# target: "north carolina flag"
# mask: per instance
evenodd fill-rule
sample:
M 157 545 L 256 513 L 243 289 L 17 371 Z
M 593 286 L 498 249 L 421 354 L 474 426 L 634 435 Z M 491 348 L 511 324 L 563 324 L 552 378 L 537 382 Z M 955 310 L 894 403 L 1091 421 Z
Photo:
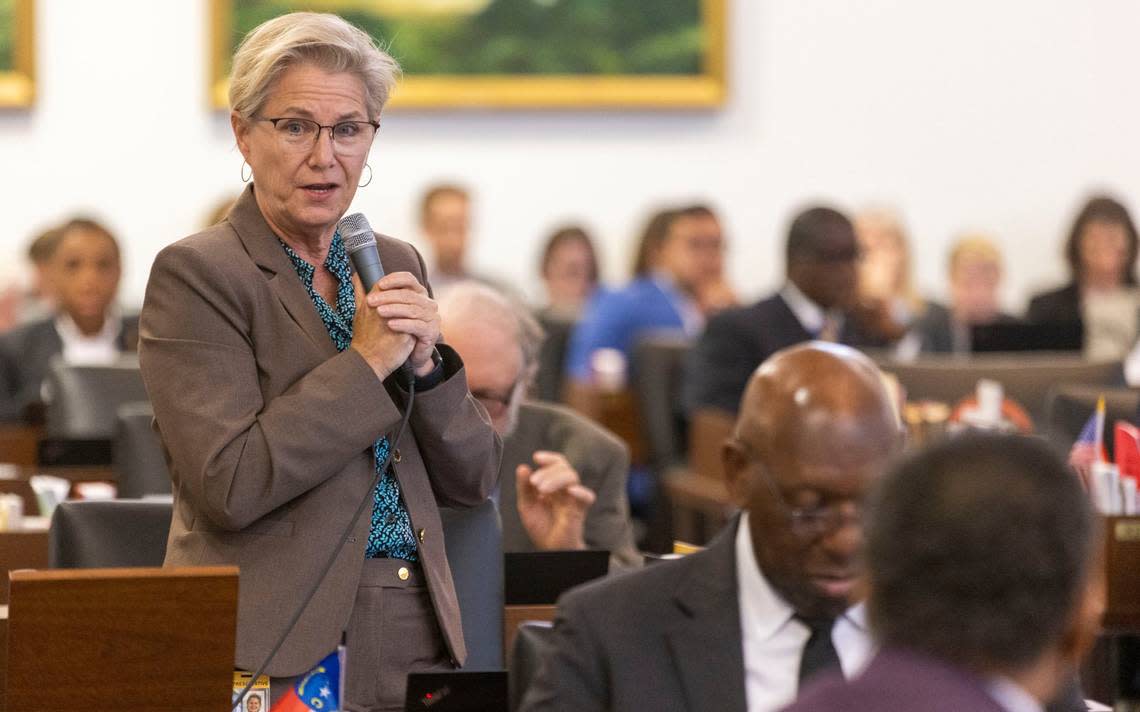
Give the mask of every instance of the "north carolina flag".
M 340 651 L 334 651 L 319 663 L 316 667 L 303 677 L 282 697 L 271 707 L 271 712 L 339 712 L 341 669 Z

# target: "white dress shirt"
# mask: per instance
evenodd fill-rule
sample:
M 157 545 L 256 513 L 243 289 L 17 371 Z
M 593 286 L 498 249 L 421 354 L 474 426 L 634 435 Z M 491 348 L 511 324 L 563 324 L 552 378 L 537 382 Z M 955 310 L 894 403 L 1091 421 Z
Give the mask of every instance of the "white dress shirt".
M 62 353 L 65 363 L 76 365 L 106 365 L 114 363 L 121 355 L 118 340 L 122 327 L 122 321 L 117 313 L 108 315 L 100 332 L 92 336 L 85 335 L 68 315 L 61 314 L 55 318 L 55 328 L 61 339 L 63 348 Z
M 748 712 L 774 712 L 794 701 L 798 691 L 799 667 L 803 649 L 810 635 L 809 627 L 794 618 L 794 610 L 770 585 L 757 564 L 749 531 L 748 512 L 743 512 L 740 518 L 735 545 L 743 650 L 745 688 Z M 873 645 L 866 626 L 863 605 L 858 603 L 837 619 L 832 630 L 832 640 L 838 654 L 843 673 L 848 678 L 861 672 L 873 654 Z
M 779 292 L 779 296 L 783 299 L 803 328 L 808 332 L 814 335 L 819 335 L 828 321 L 835 325 L 836 335 L 842 331 L 844 320 L 842 311 L 835 309 L 825 311 L 822 307 L 813 301 L 789 280 Z
M 1024 689 L 1008 678 L 1002 677 L 995 677 L 990 679 L 987 688 L 987 694 L 1007 712 L 1043 712 L 1043 707 L 1039 701 Z

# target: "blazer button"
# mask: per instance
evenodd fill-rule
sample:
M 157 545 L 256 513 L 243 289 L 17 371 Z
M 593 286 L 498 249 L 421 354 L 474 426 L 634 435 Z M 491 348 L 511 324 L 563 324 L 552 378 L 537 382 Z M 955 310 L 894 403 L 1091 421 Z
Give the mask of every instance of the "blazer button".
M 410 573 L 407 567 L 399 567 L 397 574 L 398 578 L 402 581 L 408 580 Z
M 393 462 L 400 463 L 402 459 L 401 452 L 397 447 L 393 454 Z
M 418 539 L 421 544 L 424 542 L 425 536 L 425 529 L 421 527 L 418 531 Z

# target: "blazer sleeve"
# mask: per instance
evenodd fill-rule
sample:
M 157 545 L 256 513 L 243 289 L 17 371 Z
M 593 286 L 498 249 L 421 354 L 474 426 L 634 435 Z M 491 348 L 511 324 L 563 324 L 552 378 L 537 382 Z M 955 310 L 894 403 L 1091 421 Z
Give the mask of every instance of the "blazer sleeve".
M 437 502 L 446 506 L 470 507 L 479 505 L 489 497 L 497 481 L 502 451 L 502 441 L 494 430 L 488 412 L 470 395 L 462 361 L 457 352 L 441 342 L 437 344 L 444 371 L 444 381 L 430 389 L 416 394 L 410 425 L 415 434 Z M 417 278 L 432 292 L 426 276 L 426 268 L 419 253 L 409 246 L 415 253 L 420 272 Z
M 381 433 L 394 428 L 402 416 L 378 378 L 356 351 L 350 348 L 319 364 L 270 401 L 263 397 L 254 343 L 257 331 L 249 289 L 220 256 L 211 256 L 191 245 L 176 244 L 163 250 L 154 261 L 146 292 L 140 327 L 140 359 L 142 373 L 173 468 L 176 487 L 212 525 L 238 531 L 340 472 L 351 459 L 359 456 Z
M 520 712 L 604 712 L 610 709 L 605 662 L 607 657 L 588 618 L 588 605 L 577 595 L 572 592 L 562 599 L 555 620 L 551 644 L 546 651 L 536 676 L 528 688 L 520 707 Z
M 611 562 L 622 568 L 639 568 L 643 560 L 635 544 L 626 491 L 630 460 L 628 448 L 622 443 L 607 439 L 596 441 L 596 455 L 590 465 L 597 473 L 580 473 L 584 483 L 588 482 L 596 488 L 597 500 L 587 513 L 584 527 L 586 544 L 592 548 L 601 548 L 611 552 Z

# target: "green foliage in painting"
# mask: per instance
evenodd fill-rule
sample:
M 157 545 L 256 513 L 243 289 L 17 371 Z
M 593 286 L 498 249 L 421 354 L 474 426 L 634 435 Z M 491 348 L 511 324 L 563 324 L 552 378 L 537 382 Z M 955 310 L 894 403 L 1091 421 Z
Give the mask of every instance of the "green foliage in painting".
M 9 72 L 14 70 L 15 64 L 14 54 L 15 50 L 15 0 L 0 0 L 0 72 Z
M 337 13 L 379 39 L 401 63 L 407 75 L 646 75 L 679 76 L 700 74 L 706 37 L 702 29 L 700 0 L 492 0 L 479 11 L 438 14 L 413 13 L 389 14 L 369 10 L 361 2 L 347 2 Z M 290 11 L 308 9 L 329 11 L 328 1 L 311 8 L 302 1 L 276 0 L 234 0 L 233 48 L 245 33 L 267 19 Z

